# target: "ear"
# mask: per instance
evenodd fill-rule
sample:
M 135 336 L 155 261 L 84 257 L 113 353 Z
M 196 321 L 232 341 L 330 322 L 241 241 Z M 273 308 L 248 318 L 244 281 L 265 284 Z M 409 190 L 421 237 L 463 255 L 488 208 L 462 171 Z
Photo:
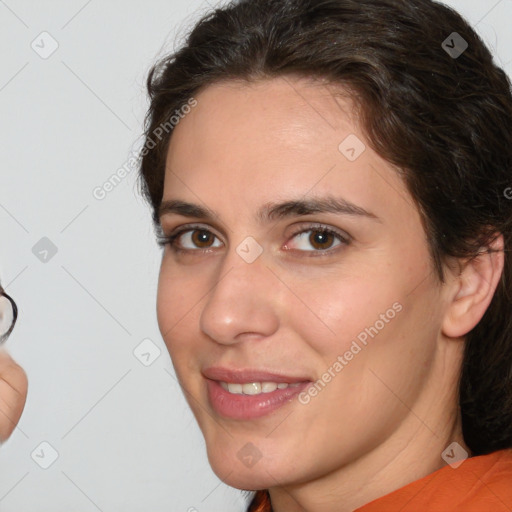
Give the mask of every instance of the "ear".
M 28 387 L 28 382 L 27 377 L 24 371 L 10 356 L 3 347 L 0 350 L 0 442 L 3 443 L 8 439 L 14 430 L 21 416 L 25 406 Z
M 485 247 L 477 257 L 466 262 L 462 267 L 459 274 L 454 280 L 452 288 L 453 291 L 451 301 L 446 312 L 441 331 L 448 337 L 457 338 L 465 335 L 477 325 L 485 313 L 493 297 L 504 268 L 504 236 L 500 234 L 490 245 L 489 248 Z M 492 248 L 492 252 L 487 250 Z

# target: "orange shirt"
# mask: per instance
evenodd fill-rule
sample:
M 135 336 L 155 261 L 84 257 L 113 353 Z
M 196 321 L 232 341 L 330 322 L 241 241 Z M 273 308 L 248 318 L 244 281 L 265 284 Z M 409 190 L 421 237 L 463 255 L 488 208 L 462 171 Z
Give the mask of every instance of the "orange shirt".
M 357 509 L 353 512 L 512 512 L 512 448 L 494 452 L 490 454 L 471 457 L 463 461 L 461 465 L 455 469 L 448 465 L 422 478 L 404 486 Z

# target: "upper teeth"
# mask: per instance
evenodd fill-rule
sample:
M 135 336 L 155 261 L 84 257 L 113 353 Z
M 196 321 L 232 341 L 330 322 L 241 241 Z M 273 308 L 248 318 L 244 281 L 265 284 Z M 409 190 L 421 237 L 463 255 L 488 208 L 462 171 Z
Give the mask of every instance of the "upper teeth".
M 256 395 L 256 394 L 273 392 L 277 389 L 284 389 L 290 386 L 295 387 L 301 383 L 295 383 L 291 384 L 285 383 L 265 382 L 241 383 L 232 383 L 220 382 L 220 384 L 223 388 L 231 393 L 238 394 Z

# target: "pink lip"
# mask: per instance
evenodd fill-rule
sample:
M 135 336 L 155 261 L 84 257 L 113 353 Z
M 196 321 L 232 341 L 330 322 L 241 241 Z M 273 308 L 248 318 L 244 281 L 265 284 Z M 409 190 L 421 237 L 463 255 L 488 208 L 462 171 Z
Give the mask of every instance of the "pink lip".
M 269 414 L 280 408 L 291 401 L 313 382 L 306 378 L 288 376 L 256 370 L 230 370 L 226 368 L 214 367 L 203 371 L 207 385 L 209 402 L 213 409 L 220 415 L 230 419 L 247 420 L 255 419 Z M 232 394 L 221 387 L 220 381 L 232 383 L 266 382 L 285 383 L 298 383 L 299 385 L 256 395 Z

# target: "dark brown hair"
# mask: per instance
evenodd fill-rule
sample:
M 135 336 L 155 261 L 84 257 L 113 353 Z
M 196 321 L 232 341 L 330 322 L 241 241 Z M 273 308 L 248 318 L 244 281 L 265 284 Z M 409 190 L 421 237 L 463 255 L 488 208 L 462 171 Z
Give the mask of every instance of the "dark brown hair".
M 512 200 L 505 197 L 507 188 L 512 186 L 512 105 L 511 84 L 505 72 L 495 64 L 489 50 L 468 23 L 452 9 L 432 0 L 241 0 L 210 12 L 195 25 L 182 48 L 160 60 L 150 71 L 147 84 L 151 102 L 146 119 L 146 143 L 154 138 L 154 131 L 194 95 L 215 82 L 230 80 L 254 80 L 290 75 L 325 79 L 350 91 L 358 109 L 361 126 L 372 148 L 397 168 L 421 214 L 435 272 L 444 284 L 443 264 L 450 258 L 473 258 L 499 234 L 504 234 L 505 266 L 491 304 L 477 326 L 467 336 L 458 392 L 464 440 L 474 456 L 512 447 L 512 261 L 509 256 L 511 245 Z M 152 207 L 155 227 L 159 226 L 158 209 L 162 199 L 167 148 L 172 129 L 150 150 L 144 151 L 140 167 L 140 189 Z M 257 492 L 249 508 L 251 512 L 272 510 L 267 491 Z

